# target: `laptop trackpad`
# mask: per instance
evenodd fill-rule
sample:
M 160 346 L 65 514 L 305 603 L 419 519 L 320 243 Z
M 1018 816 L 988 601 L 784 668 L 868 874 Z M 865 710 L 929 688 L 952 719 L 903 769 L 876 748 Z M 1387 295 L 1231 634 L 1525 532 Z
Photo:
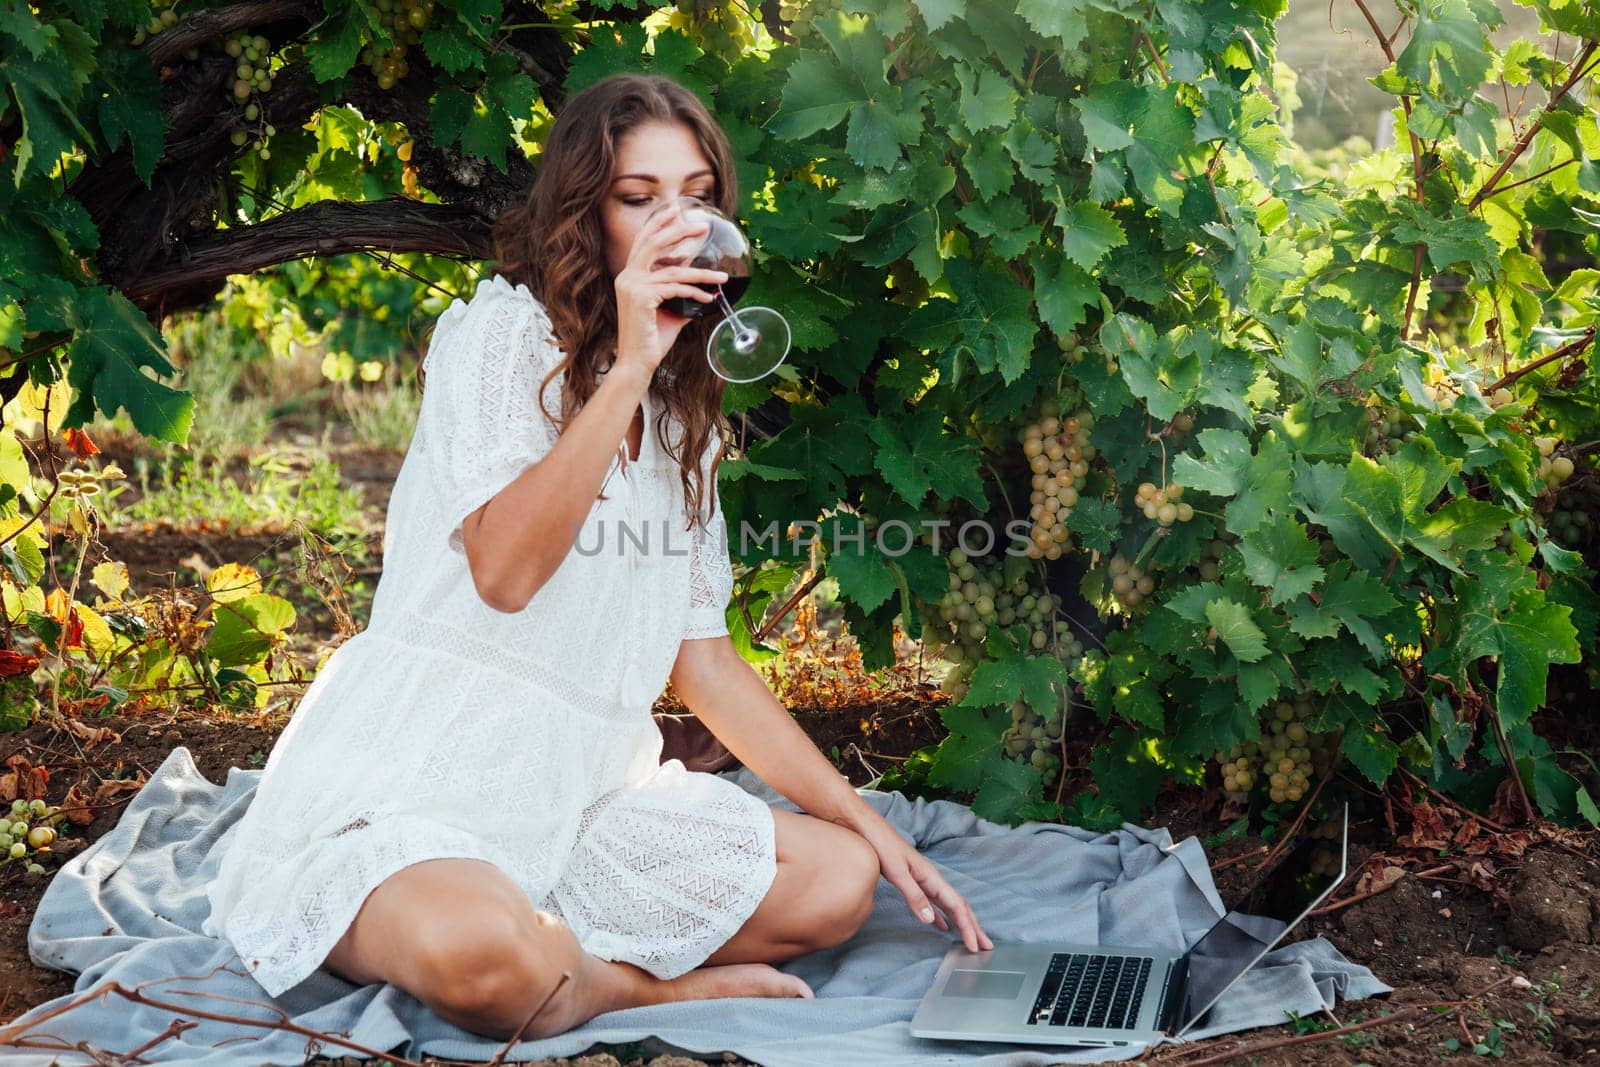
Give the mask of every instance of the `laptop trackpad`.
M 953 969 L 941 993 L 946 996 L 994 999 L 1014 999 L 1020 991 L 1026 972 L 987 971 L 964 969 Z

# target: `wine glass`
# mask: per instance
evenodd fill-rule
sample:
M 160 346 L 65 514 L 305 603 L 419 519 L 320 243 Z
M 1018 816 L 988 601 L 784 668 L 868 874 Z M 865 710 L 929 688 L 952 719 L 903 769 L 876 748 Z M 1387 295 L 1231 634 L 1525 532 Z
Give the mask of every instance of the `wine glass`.
M 707 222 L 706 233 L 685 238 L 652 265 L 651 270 L 670 265 L 719 270 L 730 275 L 724 283 L 692 283 L 716 295 L 716 301 L 706 302 L 686 297 L 669 297 L 662 306 L 686 318 L 697 318 L 718 312 L 725 314 L 708 339 L 706 354 L 712 371 L 725 380 L 736 383 L 754 381 L 772 372 L 783 362 L 790 348 L 791 332 L 785 317 L 772 308 L 756 306 L 735 310 L 733 306 L 747 290 L 750 280 L 750 247 L 739 226 L 701 198 L 685 195 L 666 200 L 651 211 L 651 217 L 663 209 L 676 208 L 689 223 Z

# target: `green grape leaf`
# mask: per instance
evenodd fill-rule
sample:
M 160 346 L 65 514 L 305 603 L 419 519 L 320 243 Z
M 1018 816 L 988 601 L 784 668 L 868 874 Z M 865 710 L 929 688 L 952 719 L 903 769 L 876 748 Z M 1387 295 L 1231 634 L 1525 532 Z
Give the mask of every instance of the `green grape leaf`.
M 1033 296 L 1038 306 L 1039 318 L 1058 335 L 1069 333 L 1086 322 L 1086 309 L 1099 303 L 1101 296 L 1099 285 L 1087 272 L 1065 258 L 1059 249 L 1039 247 L 1033 253 L 1034 281 Z
M 1081 497 L 1066 522 L 1070 530 L 1085 551 L 1111 552 L 1115 537 L 1120 527 L 1121 517 L 1119 509 L 1112 503 L 1094 497 Z
M 1012 759 L 990 760 L 982 784 L 975 795 L 971 806 L 975 815 L 996 822 L 1009 823 L 1018 812 L 1042 798 L 1042 781 L 1040 772 L 1031 765 Z
M 836 578 L 848 597 L 869 613 L 890 599 L 897 591 L 899 579 L 889 562 L 874 546 L 859 515 L 842 514 L 832 517 L 824 523 L 823 544 L 827 546 L 826 569 L 829 576 Z
M 1004 383 L 1015 381 L 1029 366 L 1038 325 L 1031 311 L 1031 294 L 1005 269 L 982 269 L 967 259 L 951 259 L 944 268 L 956 299 L 932 299 L 908 316 L 900 332 L 907 341 L 922 348 L 969 352 L 981 372 L 999 371 Z
M 909 413 L 877 418 L 866 426 L 867 434 L 878 447 L 875 461 L 887 484 L 913 507 L 919 507 L 929 491 L 946 500 L 964 498 L 982 511 L 989 507 L 982 485 L 978 445 L 969 438 L 945 431 L 943 413 L 929 405 Z
M 971 793 L 982 785 L 987 771 L 995 761 L 1001 734 L 1005 727 L 1006 716 L 987 710 L 960 704 L 946 704 L 940 711 L 941 718 L 949 733 L 934 752 L 932 765 L 929 769 L 929 781 L 933 785 Z
M 1207 602 L 1205 609 L 1206 619 L 1217 631 L 1218 636 L 1238 660 L 1244 663 L 1254 663 L 1267 655 L 1266 635 L 1254 621 L 1246 607 L 1226 596 Z
M 1059 38 L 1064 51 L 1071 52 L 1079 49 L 1088 31 L 1088 21 L 1085 10 L 1085 0 L 1018 0 L 1016 11 L 1036 31 L 1043 36 Z
M 1068 211 L 1057 213 L 1056 222 L 1062 231 L 1061 241 L 1064 252 L 1071 261 L 1086 271 L 1092 270 L 1110 249 L 1126 244 L 1127 238 L 1121 224 L 1107 209 L 1096 203 L 1081 201 L 1072 205 Z
M 1453 98 L 1469 97 L 1488 77 L 1493 64 L 1484 29 L 1465 0 L 1421 0 L 1416 9 L 1417 21 L 1402 52 L 1395 58 L 1394 69 L 1416 86 L 1427 88 L 1437 78 L 1443 89 Z
M 458 74 L 468 70 L 484 68 L 484 52 L 459 25 L 446 24 L 439 27 L 426 29 L 421 34 L 421 44 L 429 60 L 450 74 Z
M 986 129 L 1009 128 L 1016 119 L 1019 97 L 1003 73 L 992 69 L 975 71 L 967 63 L 954 63 L 955 74 L 960 88 L 959 106 L 962 118 L 968 130 L 974 133 Z
M 362 29 L 369 29 L 376 33 L 380 28 L 371 17 L 363 0 L 323 0 L 324 18 L 315 24 L 308 33 L 304 47 L 309 67 L 317 82 L 326 82 L 346 74 L 355 66 L 362 46 Z
M 192 395 L 172 388 L 141 372 L 146 366 L 165 376 L 176 373 L 148 319 L 125 296 L 107 286 L 80 290 L 71 312 L 74 335 L 68 350 L 68 377 L 76 393 L 64 419 L 65 426 L 81 427 L 90 420 L 96 407 L 110 417 L 125 407 L 135 427 L 144 435 L 179 444 L 186 444 L 195 403 Z
M 110 49 L 102 53 L 101 72 L 108 90 L 99 103 L 98 117 L 108 149 L 114 150 L 125 142 L 129 145 L 136 175 L 148 188 L 157 161 L 164 151 L 164 140 L 169 123 L 161 106 L 161 88 L 154 69 L 142 52 Z
M 1020 698 L 1039 716 L 1053 715 L 1061 699 L 1060 694 L 1070 682 L 1065 667 L 1054 654 L 1029 655 L 1012 653 L 998 659 L 987 659 L 980 662 L 971 675 L 968 692 L 958 704 L 967 707 L 1008 705 Z
M 1245 572 L 1254 583 L 1270 590 L 1270 604 L 1282 605 L 1311 591 L 1324 576 L 1324 569 L 1318 564 L 1319 548 L 1308 537 L 1305 527 L 1288 515 L 1277 515 L 1264 525 L 1243 538 L 1238 547 L 1244 562 Z
M 1341 751 L 1357 769 L 1376 785 L 1382 785 L 1393 771 L 1398 761 L 1399 749 L 1391 739 L 1367 726 L 1357 723 L 1351 723 L 1346 726 L 1341 739 Z
M 1317 600 L 1305 596 L 1287 607 L 1291 629 L 1299 635 L 1310 638 L 1330 638 L 1338 635 L 1341 627 L 1356 637 L 1376 661 L 1388 659 L 1383 638 L 1382 621 L 1400 606 L 1377 576 L 1353 569 L 1345 561 L 1334 564 Z
M 1225 509 L 1227 530 L 1241 536 L 1250 533 L 1264 521 L 1269 511 L 1286 511 L 1291 502 L 1292 470 L 1287 452 L 1281 440 L 1271 433 L 1262 436 L 1258 450 L 1252 455 L 1249 442 L 1239 431 L 1212 428 L 1200 432 L 1196 437 L 1205 452 L 1203 459 L 1186 453 L 1174 459 L 1172 477 L 1179 485 L 1224 497 L 1233 497 Z

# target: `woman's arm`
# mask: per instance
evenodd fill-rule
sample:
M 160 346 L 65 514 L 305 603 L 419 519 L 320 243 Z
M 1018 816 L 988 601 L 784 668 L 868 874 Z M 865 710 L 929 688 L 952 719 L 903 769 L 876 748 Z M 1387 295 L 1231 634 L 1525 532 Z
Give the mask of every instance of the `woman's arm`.
M 503 612 L 520 611 L 564 561 L 589 513 L 609 466 L 647 389 L 651 375 L 647 368 L 621 362 L 606 374 L 595 393 L 574 417 L 549 451 L 463 522 L 462 540 L 477 593 L 485 602 Z
M 741 762 L 806 812 L 859 832 L 864 823 L 879 816 L 818 748 L 776 697 L 761 676 L 742 658 L 727 635 L 684 640 L 669 679 L 677 696 Z
M 753 772 L 806 812 L 846 827 L 866 839 L 879 858 L 882 875 L 902 893 L 911 909 L 922 921 L 948 931 L 953 921 L 968 951 L 976 952 L 994 947 L 964 898 L 901 832 L 879 815 L 819 750 L 774 695 L 760 675 L 743 660 L 727 635 L 683 640 L 670 677 L 675 692 L 723 744 Z M 937 903 L 943 914 L 936 914 L 932 905 Z

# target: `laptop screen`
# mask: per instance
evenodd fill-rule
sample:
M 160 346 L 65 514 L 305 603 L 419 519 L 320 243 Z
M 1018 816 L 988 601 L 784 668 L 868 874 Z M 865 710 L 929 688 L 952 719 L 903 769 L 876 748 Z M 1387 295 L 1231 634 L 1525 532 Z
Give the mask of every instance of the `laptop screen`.
M 1179 1030 L 1187 1027 L 1198 1013 L 1208 1010 L 1219 994 L 1257 960 L 1279 934 L 1302 917 L 1307 910 L 1339 880 L 1343 867 L 1348 807 L 1334 818 L 1340 831 L 1332 838 L 1318 837 L 1303 827 L 1295 841 L 1235 899 L 1224 899 L 1230 910 L 1191 948 L 1188 965 L 1188 989 L 1184 1014 L 1179 1021 Z

